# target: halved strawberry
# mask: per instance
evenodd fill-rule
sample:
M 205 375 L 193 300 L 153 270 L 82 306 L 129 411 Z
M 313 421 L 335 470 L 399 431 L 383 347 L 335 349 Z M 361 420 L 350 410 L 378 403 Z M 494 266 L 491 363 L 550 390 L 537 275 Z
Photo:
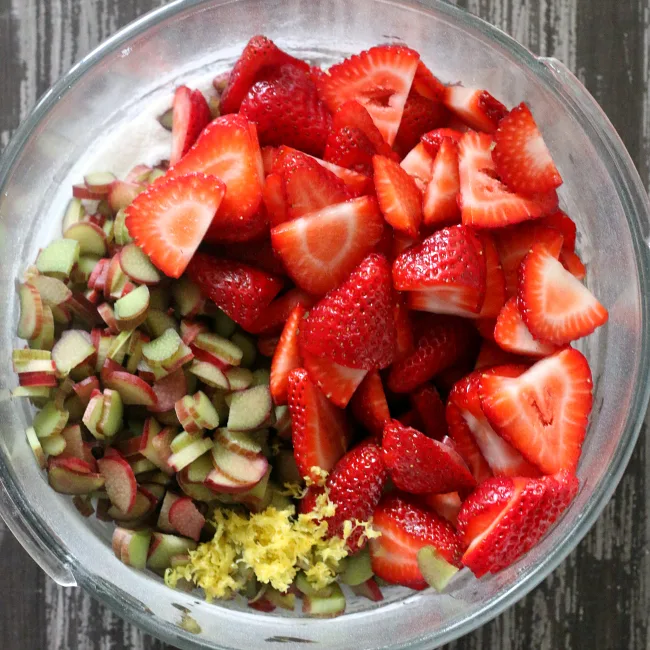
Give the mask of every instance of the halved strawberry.
M 269 219 L 270 226 L 273 227 L 289 220 L 288 209 L 283 180 L 279 174 L 275 173 L 271 173 L 266 176 L 263 188 L 262 197 Z
M 505 277 L 501 262 L 494 238 L 490 232 L 480 230 L 477 234 L 483 245 L 486 265 L 486 293 L 484 302 L 481 310 L 479 314 L 479 318 L 493 318 L 498 316 L 506 301 L 506 290 Z
M 404 107 L 402 116 L 393 146 L 396 152 L 402 156 L 406 155 L 419 141 L 422 135 L 446 123 L 449 113 L 440 99 L 432 99 L 422 96 L 413 88 L 408 96 Z
M 462 505 L 462 501 L 458 492 L 450 492 L 452 493 L 423 495 L 420 498 L 421 502 L 427 507 L 456 527 L 458 514 Z
M 495 144 L 492 154 L 500 178 L 511 190 L 528 195 L 553 190 L 562 184 L 562 179 L 555 165 L 529 108 L 525 103 L 521 103 L 502 118 L 494 137 Z
M 437 515 L 417 504 L 414 498 L 392 493 L 384 496 L 375 510 L 373 517 L 373 527 L 381 533 L 380 537 L 370 540 L 369 544 L 373 574 L 391 584 L 399 584 L 413 589 L 422 590 L 428 586 L 418 566 L 417 554 L 420 549 L 426 546 L 433 546 L 448 563 L 458 566 L 462 552 L 460 540 L 450 523 Z
M 524 321 L 518 306 L 518 299 L 514 297 L 509 299 L 498 315 L 494 333 L 494 340 L 502 349 L 512 353 L 537 357 L 547 356 L 559 350 L 557 345 L 538 341 L 534 339 Z
M 576 495 L 579 485 L 577 477 L 565 471 L 539 479 L 529 478 L 497 478 L 486 481 L 464 502 L 458 515 L 458 530 L 469 546 L 461 560 L 478 578 L 489 572 L 496 573 L 509 566 L 534 546 L 545 534 L 551 526 L 566 509 Z
M 198 173 L 194 173 L 170 179 L 165 178 L 151 185 L 136 197 L 126 209 L 126 225 L 132 238 L 158 268 L 167 276 L 177 278 L 182 275 L 209 228 L 226 192 L 225 184 L 216 177 Z
M 178 162 L 183 155 L 188 151 L 195 142 L 201 132 L 212 119 L 208 104 L 201 92 L 197 90 L 192 90 L 183 85 L 176 89 L 172 107 L 172 146 L 170 156 L 170 164 L 172 165 Z
M 433 74 L 421 60 L 418 63 L 412 85 L 413 90 L 422 96 L 432 100 L 443 101 L 447 87 L 436 77 Z
M 404 294 L 399 294 L 396 299 L 394 310 L 393 309 L 396 335 L 395 338 L 395 354 L 394 361 L 400 361 L 407 357 L 414 349 L 413 331 L 411 321 Z
M 325 395 L 332 403 L 341 408 L 346 408 L 353 395 L 367 374 L 368 370 L 348 368 L 334 362 L 327 358 L 314 355 L 300 346 L 300 351 L 304 367 L 307 371 L 311 380 Z
M 427 436 L 413 428 L 406 427 L 396 420 L 391 420 L 384 428 L 382 446 L 384 463 L 396 487 L 404 491 L 415 494 L 443 493 L 471 488 L 476 484 L 470 471 L 459 454 L 449 446 Z
M 560 252 L 559 259 L 565 269 L 571 273 L 574 277 L 581 281 L 585 279 L 586 275 L 586 268 L 584 264 L 576 253 L 563 248 Z
M 467 312 L 478 314 L 483 306 L 486 288 L 486 264 L 482 244 L 473 229 L 458 225 L 443 229 L 426 238 L 422 244 L 409 248 L 396 259 L 393 265 L 393 277 L 394 285 L 397 290 L 410 292 L 409 305 L 412 309 L 442 313 L 467 315 Z
M 272 172 L 274 164 L 278 154 L 278 148 L 271 146 L 265 146 L 261 148 L 261 154 L 263 165 L 264 172 L 265 176 L 266 176 Z
M 307 310 L 316 302 L 312 296 L 297 288 L 293 288 L 271 302 L 263 311 L 253 324 L 247 330 L 254 334 L 262 334 L 267 335 L 280 333 L 290 315 L 297 305 L 301 305 Z
M 351 273 L 339 287 L 331 291 L 312 308 L 300 329 L 301 346 L 316 356 L 325 357 L 346 367 L 369 370 L 387 367 L 393 361 L 395 348 L 394 297 L 391 281 L 390 267 L 385 258 L 377 254 L 371 254 Z
M 199 288 L 204 296 L 211 300 L 231 318 L 245 329 L 254 323 L 282 287 L 283 283 L 281 279 L 242 263 L 229 260 L 216 258 L 204 253 L 196 253 L 187 269 L 188 276 Z
M 375 124 L 367 108 L 357 101 L 353 100 L 344 103 L 339 106 L 335 112 L 332 119 L 332 128 L 334 132 L 347 127 L 360 129 L 372 144 L 376 154 L 384 156 L 396 160 L 400 159 L 385 140 L 382 134 Z
M 393 393 L 409 393 L 422 384 L 428 381 L 441 371 L 449 367 L 459 359 L 473 346 L 476 334 L 471 325 L 467 320 L 451 316 L 424 314 L 414 317 L 414 338 L 415 344 L 413 352 L 402 360 L 392 363 L 386 384 Z
M 372 157 L 376 152 L 375 148 L 364 132 L 356 127 L 344 127 L 333 131 L 328 137 L 324 155 L 325 161 L 350 170 L 369 177 L 372 173 Z
M 375 199 L 365 196 L 342 203 L 327 207 L 276 227 L 271 231 L 273 247 L 297 285 L 310 293 L 321 295 L 339 285 L 374 247 L 383 234 L 384 222 Z
M 261 202 L 263 179 L 263 168 L 260 150 L 255 127 L 240 115 L 226 115 L 213 120 L 203 131 L 194 145 L 166 174 L 170 177 L 175 177 L 193 172 L 199 172 L 218 177 L 226 186 L 226 193 L 206 237 L 207 241 L 243 241 L 251 238 L 250 222 L 255 220 Z M 253 229 L 253 233 L 256 237 L 260 233 Z
M 528 359 L 512 353 L 507 352 L 497 344 L 489 340 L 482 340 L 480 350 L 474 366 L 474 370 L 483 370 L 491 368 L 495 366 L 528 363 Z
M 434 158 L 429 154 L 422 143 L 418 143 L 403 159 L 400 165 L 414 180 L 418 188 L 423 192 L 426 190 L 427 185 L 432 178 Z
M 272 274 L 286 276 L 286 271 L 274 251 L 269 238 L 261 240 L 256 240 L 253 242 L 233 242 L 226 245 L 210 247 L 210 249 L 215 255 L 243 262 Z
M 290 372 L 288 379 L 288 402 L 292 425 L 292 440 L 294 448 L 294 457 L 301 476 L 309 476 L 318 481 L 318 474 L 312 471 L 313 466 L 330 472 L 346 451 L 350 437 L 349 427 L 344 413 L 331 404 L 319 389 L 310 379 L 306 370 L 301 367 Z
M 447 127 L 443 127 L 432 130 L 422 135 L 420 140 L 431 157 L 436 157 L 442 143 L 445 139 L 450 139 L 453 143 L 457 145 L 465 131 L 460 131 Z
M 500 120 L 507 114 L 507 108 L 486 90 L 468 88 L 458 86 L 447 86 L 444 98 L 445 105 L 458 117 L 471 128 L 488 133 L 492 133 L 496 130 Z
M 413 179 L 397 162 L 383 156 L 375 155 L 372 160 L 374 173 L 374 184 L 380 208 L 387 222 L 395 229 L 400 231 L 413 238 L 417 237 L 422 216 L 422 196 Z
M 419 55 L 414 51 L 399 45 L 381 45 L 365 51 L 331 67 L 327 74 L 318 81 L 320 93 L 332 112 L 348 100 L 356 100 L 366 108 L 388 144 L 392 145 L 398 130 L 404 106 L 419 62 Z
M 298 331 L 306 311 L 302 304 L 297 304 L 287 319 L 279 341 L 274 353 L 271 365 L 270 384 L 271 394 L 276 405 L 287 404 L 287 390 L 289 373 L 302 365 L 298 343 Z
M 563 469 L 574 471 L 578 463 L 592 405 L 592 376 L 587 360 L 578 350 L 567 348 L 538 362 L 517 378 L 483 374 L 480 383 L 480 393 L 481 407 L 493 428 L 528 460 L 546 473 L 553 473 Z
M 264 36 L 256 35 L 250 39 L 240 57 L 234 65 L 220 99 L 220 109 L 222 114 L 237 112 L 244 98 L 253 84 L 266 73 L 270 70 L 276 69 L 285 64 L 291 64 L 308 71 L 310 65 L 289 55 L 278 48 L 274 43 Z
M 372 179 L 365 175 L 330 162 L 316 158 L 315 159 L 318 163 L 343 181 L 350 192 L 352 197 L 356 197 L 372 193 L 373 187 Z
M 531 199 L 511 192 L 494 175 L 495 167 L 491 152 L 493 139 L 486 133 L 466 132 L 459 141 L 460 201 L 463 224 L 487 228 L 501 227 L 542 216 L 543 212 L 538 203 Z
M 412 392 L 410 396 L 410 403 L 417 413 L 422 423 L 422 432 L 429 437 L 437 440 L 441 440 L 447 435 L 448 431 L 445 415 L 445 406 L 436 388 L 430 384 L 425 384 Z
M 375 370 L 368 373 L 352 397 L 350 404 L 351 413 L 356 420 L 365 427 L 374 438 L 381 440 L 385 424 L 390 420 L 390 414 L 381 378 L 378 372 Z
M 575 251 L 577 228 L 575 223 L 567 214 L 560 210 L 558 210 L 540 219 L 539 223 L 547 227 L 556 229 L 563 235 L 563 241 L 562 245 L 563 249 L 573 252 Z
M 432 227 L 438 227 L 460 222 L 460 209 L 458 202 L 460 187 L 458 150 L 456 145 L 451 138 L 443 138 L 433 162 L 431 179 L 427 184 L 423 199 L 423 221 L 425 226 Z
M 519 273 L 519 305 L 524 321 L 531 333 L 536 339 L 562 345 L 591 334 L 596 328 L 606 323 L 608 319 L 608 312 L 589 290 L 575 277 L 565 269 L 555 256 L 541 243 L 536 243 L 522 263 Z

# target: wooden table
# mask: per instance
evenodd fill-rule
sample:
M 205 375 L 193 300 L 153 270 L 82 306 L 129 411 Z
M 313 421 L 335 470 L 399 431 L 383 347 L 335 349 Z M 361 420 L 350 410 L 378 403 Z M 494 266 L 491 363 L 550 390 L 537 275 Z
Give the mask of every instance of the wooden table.
M 481 629 L 448 646 L 446 650 L 635 650 L 650 649 L 650 480 L 645 479 L 650 463 L 650 448 L 643 431 L 631 463 L 613 499 L 589 535 L 559 569 L 517 605 Z M 539 54 L 554 56 L 567 63 L 599 101 L 622 136 L 646 185 L 650 187 L 650 0 L 461 0 L 457 3 L 497 25 Z M 0 0 L 0 151 L 41 94 L 76 61 L 119 28 L 145 12 L 166 3 L 162 0 Z M 127 624 L 80 590 L 64 590 L 51 581 L 31 560 L 0 522 L 0 556 L 4 573 L 0 587 L 0 647 L 10 650 L 73 650 L 160 649 L 167 647 Z

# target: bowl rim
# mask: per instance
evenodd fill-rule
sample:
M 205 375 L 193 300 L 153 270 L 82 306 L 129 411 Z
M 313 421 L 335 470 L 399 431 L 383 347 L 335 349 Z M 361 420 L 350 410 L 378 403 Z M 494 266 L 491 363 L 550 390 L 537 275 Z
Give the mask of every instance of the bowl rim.
M 460 8 L 440 0 L 374 0 L 381 4 L 389 4 L 426 12 L 432 11 L 493 41 L 540 79 L 548 90 L 570 104 L 579 123 L 613 161 L 624 210 L 632 235 L 640 287 L 650 286 L 650 256 L 648 238 L 650 219 L 650 203 L 638 173 L 623 143 L 603 111 L 585 88 L 558 60 L 537 56 L 500 29 Z M 635 389 L 623 431 L 607 471 L 596 485 L 575 528 L 540 563 L 521 574 L 510 587 L 496 594 L 471 618 L 464 618 L 442 630 L 435 638 L 436 647 L 470 632 L 490 621 L 533 589 L 558 566 L 586 535 L 614 492 L 630 459 L 641 428 L 650 396 L 650 381 Z M 178 14 L 209 4 L 217 7 L 241 0 L 174 0 L 168 4 L 147 13 L 122 28 L 80 60 L 45 93 L 18 128 L 0 158 L 0 196 L 4 190 L 14 164 L 35 129 L 47 116 L 52 107 L 92 68 L 103 61 L 104 57 L 119 50 L 124 44 Z M 33 541 L 46 537 L 52 554 L 62 566 L 59 574 L 64 576 L 69 569 L 75 580 L 109 607 L 117 609 L 113 594 L 109 594 L 95 577 L 86 573 L 66 551 L 11 494 L 6 485 L 7 468 L 0 454 L 0 513 L 5 519 L 19 517 L 20 523 L 13 522 L 16 528 L 26 527 Z M 126 593 L 119 593 L 127 607 L 119 607 L 119 615 L 164 641 L 190 649 L 205 648 L 196 637 L 133 606 Z M 643 348 L 650 349 L 650 292 L 640 291 L 640 300 Z M 397 650 L 430 648 L 433 638 L 429 634 L 392 647 Z M 25 547 L 44 569 L 47 562 L 33 545 Z M 639 376 L 649 376 L 650 364 L 642 355 L 639 365 Z

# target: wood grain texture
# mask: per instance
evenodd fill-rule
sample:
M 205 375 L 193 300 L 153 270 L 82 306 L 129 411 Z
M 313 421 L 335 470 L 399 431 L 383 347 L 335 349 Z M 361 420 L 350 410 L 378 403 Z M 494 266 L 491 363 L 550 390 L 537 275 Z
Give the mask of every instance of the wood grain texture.
M 466 637 L 446 646 L 446 650 L 650 650 L 649 620 L 650 600 L 650 482 L 645 477 L 650 465 L 650 448 L 644 430 L 632 460 L 615 496 L 591 532 L 564 564 L 536 589 L 502 616 Z M 459 0 L 458 4 L 500 27 L 537 53 L 562 59 L 579 77 L 599 101 L 622 136 L 648 187 L 650 183 L 650 1 L 638 0 Z M 43 92 L 78 59 L 126 23 L 165 2 L 161 0 L 0 0 L 0 149 L 6 145 L 14 129 Z M 81 591 L 60 589 L 39 570 L 0 522 L 0 556 L 6 560 L 0 609 L 0 647 L 10 650 L 106 650 L 127 649 L 159 650 L 166 647 L 125 623 Z

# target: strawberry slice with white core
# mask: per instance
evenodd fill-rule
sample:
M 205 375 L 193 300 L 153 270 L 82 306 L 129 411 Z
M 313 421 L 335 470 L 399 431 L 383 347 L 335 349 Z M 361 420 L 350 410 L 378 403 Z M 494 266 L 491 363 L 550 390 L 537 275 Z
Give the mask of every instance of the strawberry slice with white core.
M 398 130 L 404 108 L 419 62 L 419 55 L 414 51 L 401 45 L 381 45 L 365 51 L 331 67 L 326 75 L 322 75 L 317 81 L 320 93 L 332 113 L 347 101 L 356 100 L 365 107 L 388 144 L 392 145 Z
M 519 273 L 519 304 L 523 318 L 531 333 L 536 339 L 562 345 L 588 335 L 608 321 L 608 312 L 589 290 L 573 275 L 563 267 L 561 263 L 543 244 L 536 243 L 522 263 Z
M 592 406 L 592 375 L 586 358 L 578 350 L 567 348 L 538 362 L 517 378 L 483 374 L 480 383 L 480 393 L 481 407 L 493 428 L 528 460 L 548 475 L 564 469 L 575 471 L 580 455 Z
M 518 299 L 514 297 L 507 302 L 498 315 L 494 333 L 494 340 L 502 349 L 512 353 L 537 357 L 543 357 L 552 354 L 558 350 L 558 346 L 548 343 L 541 342 L 534 339 L 523 319 L 518 306 Z
M 164 179 L 151 185 L 134 200 L 126 209 L 126 227 L 136 243 L 149 257 L 155 266 L 170 277 L 177 278 L 181 276 L 205 235 L 222 201 L 226 188 L 223 182 L 218 178 L 199 173 L 193 173 L 169 179 Z
M 479 315 L 480 318 L 493 318 L 497 317 L 506 301 L 506 284 L 505 277 L 494 238 L 490 232 L 486 231 L 479 231 L 477 234 L 482 243 L 486 266 L 486 290 L 485 299 Z
M 297 285 L 312 294 L 321 295 L 339 285 L 373 248 L 381 238 L 384 231 L 384 222 L 376 200 L 372 197 L 363 196 L 346 202 L 324 208 L 273 228 L 271 234 L 273 248 L 282 260 L 288 272 Z
M 418 143 L 404 158 L 401 162 L 400 165 L 414 180 L 418 188 L 422 193 L 426 190 L 428 183 L 432 180 L 434 158 L 431 156 L 422 143 Z
M 528 194 L 551 191 L 562 184 L 562 179 L 555 165 L 529 108 L 525 103 L 521 103 L 502 119 L 494 137 L 495 144 L 492 154 L 499 175 L 504 183 L 513 191 Z
M 195 142 L 202 130 L 211 120 L 211 113 L 206 100 L 200 91 L 190 89 L 186 86 L 181 86 L 176 89 L 173 102 L 172 145 L 170 156 L 170 165 L 176 164 Z
M 466 88 L 462 86 L 449 86 L 445 89 L 444 102 L 447 107 L 466 124 L 474 129 L 488 133 L 493 133 L 497 128 L 499 122 L 507 112 L 506 107 L 485 90 L 470 88 Z
M 302 304 L 297 304 L 288 317 L 273 356 L 271 367 L 270 388 L 275 405 L 287 404 L 287 388 L 288 376 L 290 372 L 301 365 L 301 359 L 298 344 L 298 331 L 306 311 Z
M 452 138 L 444 137 L 433 162 L 431 179 L 427 185 L 423 199 L 423 221 L 426 226 L 437 227 L 460 222 L 460 209 L 458 205 L 458 200 L 460 189 L 458 149 Z
M 463 224 L 486 228 L 495 228 L 517 223 L 542 216 L 543 212 L 539 204 L 532 200 L 509 191 L 506 186 L 495 177 L 495 166 L 492 156 L 492 137 L 485 133 L 467 132 L 461 138 L 459 144 L 460 202 Z

